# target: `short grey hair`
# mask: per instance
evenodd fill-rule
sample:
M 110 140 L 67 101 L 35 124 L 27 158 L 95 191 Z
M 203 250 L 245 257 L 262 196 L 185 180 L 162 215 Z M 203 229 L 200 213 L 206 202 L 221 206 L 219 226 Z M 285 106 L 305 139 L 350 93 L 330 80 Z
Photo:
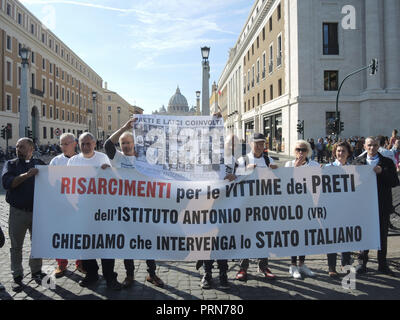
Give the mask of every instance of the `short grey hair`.
M 76 139 L 74 134 L 70 133 L 63 133 L 60 137 L 60 141 L 67 138 L 71 140 L 71 141 L 75 141 L 75 139 Z
M 120 136 L 119 140 L 120 142 L 122 138 L 127 137 L 131 137 L 133 142 L 134 142 L 134 137 L 132 133 L 133 132 L 127 131 L 125 132 Z
M 84 138 L 89 137 L 92 139 L 90 140 L 96 141 L 95 137 L 89 132 L 86 132 L 82 134 L 81 136 L 80 134 L 79 141 L 80 143 Z
M 307 156 L 308 158 L 312 156 L 312 149 L 310 143 L 305 140 L 297 140 L 295 144 L 294 145 L 294 151 L 295 153 L 296 146 L 299 145 L 304 145 L 307 147 L 308 153 L 307 151 Z

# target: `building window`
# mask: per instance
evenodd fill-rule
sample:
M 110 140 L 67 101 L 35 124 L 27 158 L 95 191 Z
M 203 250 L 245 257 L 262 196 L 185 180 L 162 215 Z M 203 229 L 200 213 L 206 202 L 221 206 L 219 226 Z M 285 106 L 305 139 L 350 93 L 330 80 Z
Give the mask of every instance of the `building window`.
M 263 55 L 262 60 L 263 58 L 263 65 L 262 78 L 265 79 L 266 73 L 266 55 L 264 51 Z
M 7 2 L 6 8 L 6 12 L 8 16 L 11 16 L 11 5 L 8 3 Z
M 50 139 L 53 139 L 54 137 L 54 130 L 52 126 L 50 129 Z
M 21 86 L 21 83 L 22 79 L 21 81 L 22 77 L 22 68 L 20 67 L 18 67 L 18 85 Z
M 47 139 L 47 127 L 43 127 L 43 139 Z
M 44 103 L 42 106 L 42 117 L 45 117 L 46 115 L 46 106 Z
M 277 16 L 278 22 L 281 18 L 281 4 L 279 4 L 277 8 Z
M 12 66 L 11 62 L 7 61 L 6 64 L 6 80 L 9 82 L 13 81 L 12 80 Z
M 274 99 L 273 92 L 273 85 L 270 85 L 270 100 L 273 100 Z
M 281 96 L 282 94 L 282 79 L 279 79 L 278 82 L 278 96 Z
M 59 119 L 59 109 L 57 108 L 54 110 L 56 111 L 55 114 L 55 118 L 58 119 Z
M 271 44 L 269 48 L 269 73 L 272 73 L 273 71 L 273 45 Z
M 258 92 L 257 97 L 257 106 L 261 105 L 260 104 L 260 95 Z
M 46 91 L 46 79 L 42 79 L 42 89 L 44 95 Z
M 270 17 L 269 22 L 269 31 L 272 31 L 273 26 L 272 23 L 272 17 Z
M 32 50 L 31 55 L 31 61 L 34 65 L 35 63 L 35 54 Z
M 266 103 L 266 91 L 264 88 L 263 93 L 263 103 Z
M 61 110 L 61 115 L 62 119 L 60 120 L 65 120 L 65 111 L 63 110 Z
M 324 90 L 327 91 L 337 91 L 338 89 L 338 71 L 324 71 Z
M 108 111 L 112 111 L 112 107 L 110 106 L 108 106 Z
M 53 118 L 53 108 L 54 107 L 50 106 L 49 111 L 49 117 L 52 118 Z
M 282 62 L 282 37 L 280 34 L 277 39 L 277 66 L 281 66 Z
M 6 46 L 7 50 L 12 51 L 12 41 L 11 36 L 7 36 Z
M 259 83 L 260 75 L 260 62 L 261 61 L 257 60 L 257 83 Z
M 8 94 L 6 94 L 6 107 L 8 111 L 11 111 L 12 107 L 12 96 Z
M 45 71 L 46 69 L 46 61 L 43 57 L 42 62 L 42 70 Z
M 265 42 L 265 26 L 262 31 L 263 42 L 264 40 Z
M 338 23 L 323 23 L 323 54 L 326 55 L 338 55 L 339 53 L 338 32 Z

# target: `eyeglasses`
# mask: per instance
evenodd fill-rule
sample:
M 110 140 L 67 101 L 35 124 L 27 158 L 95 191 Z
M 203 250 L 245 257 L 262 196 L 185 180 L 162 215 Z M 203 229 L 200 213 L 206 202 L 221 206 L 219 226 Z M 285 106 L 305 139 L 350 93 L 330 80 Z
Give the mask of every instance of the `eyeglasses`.
M 295 151 L 298 152 L 306 152 L 309 150 L 306 148 L 296 148 Z

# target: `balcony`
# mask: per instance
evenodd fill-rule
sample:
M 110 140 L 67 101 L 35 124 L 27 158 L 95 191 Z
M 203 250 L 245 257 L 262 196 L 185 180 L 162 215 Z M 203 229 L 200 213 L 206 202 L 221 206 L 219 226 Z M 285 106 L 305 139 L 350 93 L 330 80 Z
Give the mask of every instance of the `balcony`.
M 44 92 L 37 89 L 31 87 L 30 89 L 30 93 L 37 96 L 42 97 L 44 96 Z

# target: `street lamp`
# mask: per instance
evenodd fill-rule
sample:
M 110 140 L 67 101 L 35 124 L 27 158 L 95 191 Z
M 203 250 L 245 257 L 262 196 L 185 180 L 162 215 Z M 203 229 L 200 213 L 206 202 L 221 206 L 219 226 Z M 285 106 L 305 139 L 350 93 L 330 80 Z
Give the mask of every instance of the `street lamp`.
M 377 60 L 376 58 L 371 60 L 369 65 L 363 67 L 351 73 L 344 78 L 341 83 L 338 90 L 336 100 L 336 107 L 335 118 L 334 127 L 336 135 L 336 140 L 338 140 L 340 134 L 343 130 L 344 126 L 344 122 L 340 121 L 338 106 L 339 102 L 339 97 L 341 89 L 345 81 L 352 76 L 364 70 L 369 69 L 370 69 L 370 75 L 374 75 L 377 73 L 378 69 L 378 58 Z
M 19 137 L 21 138 L 27 136 L 28 124 L 28 111 L 29 107 L 28 106 L 29 102 L 28 89 L 28 71 L 29 67 L 30 49 L 24 46 L 20 50 L 20 55 L 22 59 L 21 85 L 20 92 L 20 107 L 19 130 Z
M 196 115 L 200 115 L 200 96 L 201 92 L 200 91 L 196 91 Z
M 209 96 L 209 83 L 210 73 L 209 75 L 210 70 L 208 58 L 209 58 L 210 47 L 202 47 L 201 49 L 202 59 L 203 57 L 202 66 L 202 77 L 203 81 L 202 82 L 202 115 L 210 115 Z
M 117 107 L 118 119 L 118 129 L 121 128 L 120 118 L 121 108 L 122 107 Z
M 92 92 L 93 107 L 92 118 L 92 132 L 91 132 L 97 141 L 98 136 L 97 135 L 97 92 L 93 91 Z

